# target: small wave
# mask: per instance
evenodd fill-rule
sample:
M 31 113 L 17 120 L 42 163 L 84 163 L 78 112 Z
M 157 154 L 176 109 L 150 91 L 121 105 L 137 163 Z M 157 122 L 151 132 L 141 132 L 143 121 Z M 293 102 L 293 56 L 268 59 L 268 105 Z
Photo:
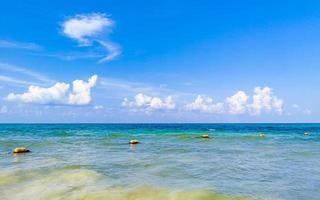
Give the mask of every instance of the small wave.
M 245 200 L 241 197 L 232 197 L 220 194 L 213 193 L 205 191 L 171 191 L 167 189 L 159 187 L 143 186 L 135 189 L 129 190 L 120 188 L 114 189 L 107 189 L 102 191 L 89 194 L 85 195 L 80 199 L 91 200 L 103 199 L 116 200 L 129 200 L 127 199 L 134 200 L 187 200 L 185 199 L 192 200 Z
M 121 187 L 113 187 L 105 183 L 108 179 L 104 176 L 92 170 L 80 169 L 72 167 L 66 167 L 47 173 L 41 172 L 29 172 L 29 174 L 9 173 L 0 173 L 0 193 L 2 197 L 1 199 L 7 200 L 11 199 L 20 200 L 28 199 L 39 200 L 52 200 L 57 199 L 80 200 L 97 200 L 101 199 L 116 200 L 184 200 L 240 200 L 245 198 L 239 197 L 233 197 L 221 194 L 214 193 L 203 190 L 193 191 L 177 191 L 156 186 L 142 186 L 133 188 Z

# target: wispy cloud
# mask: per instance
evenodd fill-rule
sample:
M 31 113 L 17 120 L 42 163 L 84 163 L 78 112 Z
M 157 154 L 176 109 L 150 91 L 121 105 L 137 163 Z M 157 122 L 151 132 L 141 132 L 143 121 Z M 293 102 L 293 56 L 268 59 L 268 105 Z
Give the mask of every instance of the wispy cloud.
M 96 41 L 99 43 L 110 53 L 105 57 L 99 60 L 99 62 L 103 62 L 110 61 L 114 59 L 120 55 L 121 54 L 121 50 L 119 46 L 116 44 L 109 42 L 107 42 L 99 40 L 100 41 Z
M 19 49 L 32 50 L 37 51 L 42 49 L 42 47 L 34 43 L 22 42 L 13 41 L 9 40 L 1 40 L 0 38 L 0 48 L 10 48 Z
M 8 76 L 0 75 L 0 82 L 4 82 L 13 84 L 24 85 L 24 86 L 27 85 L 34 85 L 38 83 L 26 81 L 14 78 Z
M 102 47 L 109 53 L 99 60 L 99 62 L 105 62 L 110 61 L 114 59 L 122 53 L 119 46 L 109 41 L 104 39 L 112 30 L 114 23 L 111 19 L 104 14 L 98 13 L 91 13 L 89 14 L 83 14 L 74 16 L 70 18 L 63 22 L 61 26 L 63 34 L 68 37 L 72 39 L 77 41 L 79 46 L 91 46 L 96 43 L 102 46 Z
M 121 79 L 117 79 L 104 77 L 100 77 L 99 80 L 99 86 L 104 89 L 108 91 L 112 91 L 110 90 L 116 91 L 121 94 L 122 93 L 121 97 L 127 96 L 129 92 L 131 95 L 139 93 L 143 93 L 148 94 L 154 96 L 167 96 L 171 95 L 175 98 L 177 98 L 185 96 L 195 95 L 194 93 L 186 92 L 174 89 L 165 84 L 154 85 L 154 84 L 146 82 L 141 82 L 129 81 Z
M 0 81 L 2 81 L 16 84 L 29 85 L 45 85 L 53 83 L 57 81 L 51 79 L 46 76 L 31 70 L 27 69 L 23 67 L 19 67 L 14 65 L 9 64 L 0 62 L 0 68 L 3 72 L 7 72 L 10 73 L 15 76 L 19 74 L 25 77 L 31 78 L 31 79 L 35 81 L 29 81 L 21 80 L 21 79 L 10 76 L 1 75 Z
M 127 81 L 118 79 L 106 78 L 101 77 L 99 82 L 101 86 L 107 89 L 111 89 L 113 88 L 119 90 L 123 90 L 127 92 L 136 93 L 146 93 L 155 92 L 155 88 L 142 83 L 134 82 Z
M 54 53 L 42 54 L 38 54 L 39 56 L 43 56 L 48 57 L 57 58 L 61 60 L 69 61 L 85 59 L 99 59 L 104 56 L 104 55 L 100 53 L 90 52 L 75 52 L 63 53 L 59 52 L 61 53 Z

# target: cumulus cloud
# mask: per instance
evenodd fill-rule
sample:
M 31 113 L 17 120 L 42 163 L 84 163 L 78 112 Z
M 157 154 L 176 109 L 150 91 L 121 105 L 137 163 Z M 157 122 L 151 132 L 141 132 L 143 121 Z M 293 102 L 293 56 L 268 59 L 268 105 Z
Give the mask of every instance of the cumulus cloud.
M 280 114 L 282 114 L 283 108 L 283 100 L 278 98 L 277 96 L 273 95 L 272 89 L 269 87 L 265 87 L 263 88 L 259 87 L 255 87 L 254 91 L 253 100 L 252 104 L 248 104 L 249 112 L 254 115 L 258 115 L 263 111 L 269 111 L 274 110 Z
M 112 20 L 108 18 L 103 14 L 92 13 L 94 14 L 81 15 L 77 15 L 67 20 L 62 24 L 63 32 L 64 34 L 73 39 L 77 40 L 80 44 L 81 45 L 91 45 L 91 43 L 96 36 L 104 31 L 111 28 L 113 24 Z
M 246 112 L 247 106 L 247 102 L 249 98 L 249 96 L 247 96 L 245 92 L 241 91 L 238 91 L 237 93 L 232 96 L 228 97 L 227 96 L 226 102 L 228 106 L 230 115 L 231 114 L 241 114 Z
M 269 87 L 260 88 L 262 87 L 256 87 L 254 90 L 254 94 L 252 97 L 252 102 L 249 102 L 250 97 L 243 91 L 239 91 L 235 93 L 235 94 L 231 96 L 226 98 L 225 103 L 215 103 L 212 98 L 199 95 L 197 97 L 193 102 L 189 103 L 185 106 L 187 110 L 196 110 L 201 112 L 214 113 L 221 113 L 225 110 L 232 115 L 245 114 L 255 115 L 259 115 L 263 112 L 269 112 L 274 111 L 282 115 L 283 109 L 283 100 L 274 95 L 272 89 Z
M 201 112 L 214 113 L 221 113 L 223 110 L 223 103 L 215 103 L 212 98 L 206 97 L 204 97 L 200 95 L 198 95 L 196 99 L 192 102 L 186 105 L 186 109 L 195 111 L 196 110 Z
M 7 96 L 7 100 L 12 101 L 19 101 L 25 103 L 37 103 L 41 104 L 52 103 L 63 103 L 65 100 L 65 95 L 67 92 L 69 88 L 69 84 L 61 83 L 57 83 L 53 86 L 48 88 L 45 88 L 37 86 L 33 86 L 33 85 L 29 86 L 28 91 L 24 93 L 20 94 L 11 93 Z
M 86 82 L 82 80 L 77 80 L 73 81 L 73 90 L 71 94 L 69 94 L 68 102 L 72 105 L 85 105 L 91 102 L 91 88 L 95 86 L 98 77 L 97 75 L 93 75 L 93 76 L 89 78 L 88 82 Z
M 73 81 L 72 85 L 72 89 L 70 92 L 70 84 L 57 82 L 54 86 L 48 88 L 30 85 L 27 92 L 20 94 L 11 93 L 5 98 L 9 101 L 12 101 L 25 103 L 44 104 L 53 104 L 76 105 L 85 105 L 91 103 L 91 89 L 96 83 L 97 79 L 97 75 L 92 75 L 87 82 L 82 80 L 77 80 Z
M 80 46 L 91 46 L 95 42 L 99 44 L 104 48 L 105 48 L 108 53 L 105 57 L 100 60 L 100 62 L 110 61 L 117 57 L 121 52 L 119 46 L 109 41 L 104 40 L 100 39 L 102 35 L 106 35 L 111 32 L 114 22 L 104 14 L 96 13 L 87 14 L 77 15 L 73 17 L 68 19 L 62 23 L 62 32 L 68 37 L 77 41 Z
M 125 107 L 137 109 L 154 110 L 162 109 L 167 110 L 171 110 L 175 108 L 175 104 L 172 97 L 171 96 L 165 97 L 167 98 L 162 99 L 158 97 L 154 97 L 146 95 L 142 93 L 140 93 L 135 96 L 133 101 L 130 101 L 126 98 L 125 97 L 122 103 L 122 106 Z

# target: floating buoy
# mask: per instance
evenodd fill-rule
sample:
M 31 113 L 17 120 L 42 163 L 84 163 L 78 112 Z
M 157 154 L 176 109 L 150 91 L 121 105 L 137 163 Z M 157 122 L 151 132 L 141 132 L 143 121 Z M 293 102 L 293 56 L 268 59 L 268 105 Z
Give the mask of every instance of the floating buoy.
M 209 137 L 209 135 L 207 134 L 205 134 L 200 137 L 203 138 L 208 139 Z
M 310 133 L 306 132 L 304 132 L 305 137 L 306 136 L 310 135 Z
M 24 147 L 17 147 L 19 148 L 15 148 L 13 151 L 13 153 L 26 153 L 31 151 Z
M 138 140 L 134 139 L 132 140 L 131 141 L 130 139 L 129 144 L 138 144 L 140 142 Z
M 260 132 L 259 137 L 265 137 L 265 134 L 261 133 Z

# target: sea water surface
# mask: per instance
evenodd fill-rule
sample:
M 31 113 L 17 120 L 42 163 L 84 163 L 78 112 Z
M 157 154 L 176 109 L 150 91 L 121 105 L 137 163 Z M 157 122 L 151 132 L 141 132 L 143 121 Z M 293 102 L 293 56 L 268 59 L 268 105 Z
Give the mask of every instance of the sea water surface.
M 83 199 L 130 200 L 186 200 L 245 199 L 265 199 L 276 200 L 285 199 L 290 200 L 301 199 L 316 200 L 320 199 L 320 124 L 1 124 L 0 129 L 0 200 L 7 200 L 56 200 L 60 199 L 73 200 Z M 11 152 L 17 146 L 24 146 L 30 149 L 31 153 L 15 155 Z M 137 139 L 141 142 L 136 145 L 128 145 L 129 139 Z M 199 138 L 203 134 L 210 134 L 210 139 Z M 262 132 L 266 137 L 258 136 Z M 310 134 L 304 135 L 307 130 Z

